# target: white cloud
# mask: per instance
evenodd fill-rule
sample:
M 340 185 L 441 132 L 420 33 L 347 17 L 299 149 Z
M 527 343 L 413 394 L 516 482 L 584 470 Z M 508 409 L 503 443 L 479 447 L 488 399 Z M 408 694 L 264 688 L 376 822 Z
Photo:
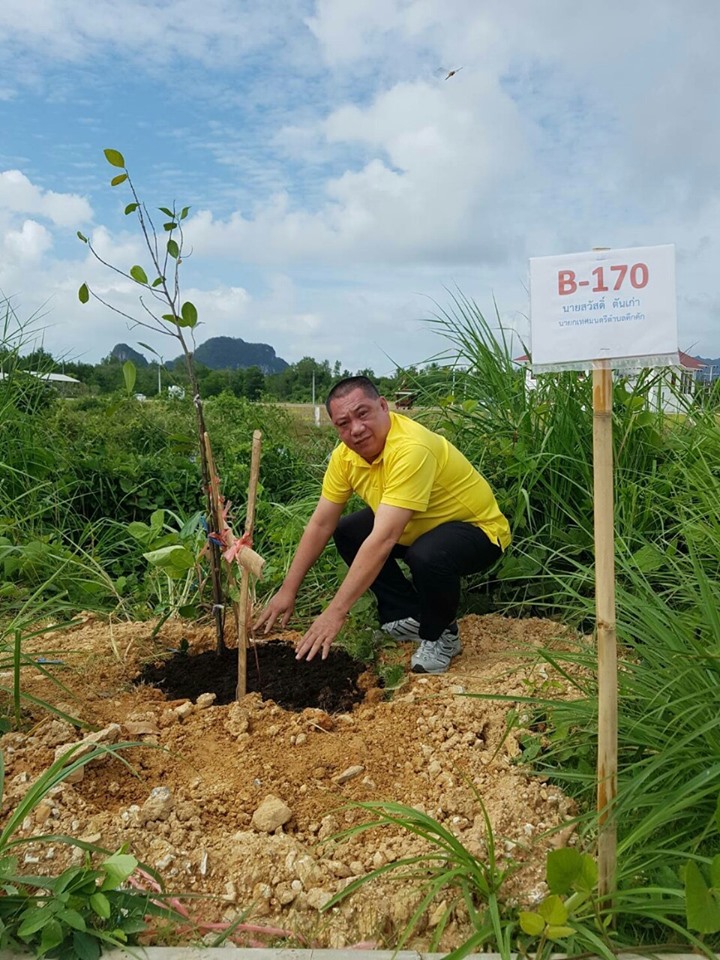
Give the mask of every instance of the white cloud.
M 20 230 L 10 230 L 5 234 L 4 243 L 4 255 L 20 264 L 24 262 L 37 260 L 52 247 L 52 236 L 45 227 L 33 220 L 25 220 Z
M 65 194 L 43 189 L 34 184 L 20 170 L 8 170 L 0 173 L 0 212 L 4 210 L 13 213 L 28 214 L 45 217 L 58 226 L 70 226 L 79 225 L 91 219 L 92 211 L 89 203 L 85 198 L 72 194 Z

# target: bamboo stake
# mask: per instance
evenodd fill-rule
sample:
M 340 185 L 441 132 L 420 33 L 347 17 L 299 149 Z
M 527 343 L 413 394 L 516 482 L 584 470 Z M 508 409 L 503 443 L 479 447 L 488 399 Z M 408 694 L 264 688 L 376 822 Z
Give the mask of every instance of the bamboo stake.
M 598 361 L 593 370 L 593 451 L 596 624 L 598 659 L 598 731 L 597 808 L 599 817 L 598 855 L 599 895 L 606 900 L 611 897 L 615 886 L 617 831 L 613 810 L 617 792 L 617 733 L 618 729 L 616 621 L 615 598 L 612 416 L 612 371 L 606 361 Z
M 235 698 L 239 699 L 247 693 L 247 664 L 248 606 L 250 579 L 252 575 L 249 569 L 243 569 L 240 593 L 240 619 L 238 633 L 238 679 Z M 256 430 L 253 434 L 250 473 L 248 492 L 245 528 L 245 535 L 251 538 L 253 533 L 260 463 L 262 435 L 261 431 Z

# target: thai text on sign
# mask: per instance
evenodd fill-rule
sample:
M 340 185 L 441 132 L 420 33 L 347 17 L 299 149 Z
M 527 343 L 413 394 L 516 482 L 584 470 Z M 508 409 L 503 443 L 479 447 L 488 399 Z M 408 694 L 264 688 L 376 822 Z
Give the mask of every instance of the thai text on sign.
M 596 361 L 605 361 L 612 367 L 630 369 L 639 367 L 678 364 L 678 354 L 675 276 L 675 252 L 673 245 L 600 250 L 530 259 L 531 340 L 533 372 L 567 369 L 588 369 Z

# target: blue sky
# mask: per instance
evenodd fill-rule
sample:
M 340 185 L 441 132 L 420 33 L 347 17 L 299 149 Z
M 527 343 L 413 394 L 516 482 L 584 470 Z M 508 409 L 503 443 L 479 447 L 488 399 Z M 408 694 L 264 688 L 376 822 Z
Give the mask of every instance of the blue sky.
M 720 356 L 719 235 L 720 77 L 718 0 L 607 0 L 600 6 L 579 0 L 202 0 L 3 0 L 0 12 L 0 289 L 23 319 L 40 310 L 45 347 L 56 354 L 96 362 L 119 341 L 151 343 L 162 355 L 176 355 L 175 346 L 95 304 L 79 305 L 76 288 L 85 280 L 122 310 L 137 315 L 137 286 L 91 262 L 75 231 L 85 232 L 112 262 L 126 269 L 143 260 L 139 234 L 122 211 L 129 199 L 123 186 L 110 190 L 104 147 L 122 150 L 138 191 L 149 206 L 191 205 L 185 237 L 193 252 L 182 267 L 183 294 L 200 309 L 199 342 L 217 334 L 270 343 L 290 363 L 306 355 L 380 372 L 433 357 L 448 346 L 425 319 L 457 289 L 528 338 L 527 259 L 606 246 L 621 247 L 674 243 L 677 249 L 679 347 L 704 356 Z

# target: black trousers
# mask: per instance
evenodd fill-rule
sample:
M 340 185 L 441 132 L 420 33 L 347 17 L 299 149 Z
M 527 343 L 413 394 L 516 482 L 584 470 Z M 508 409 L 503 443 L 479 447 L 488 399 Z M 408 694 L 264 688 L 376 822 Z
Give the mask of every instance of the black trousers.
M 422 535 L 410 546 L 396 545 L 371 587 L 377 599 L 380 624 L 412 616 L 420 622 L 420 638 L 433 641 L 456 619 L 460 596 L 460 578 L 487 569 L 501 556 L 501 548 L 494 544 L 483 531 L 470 523 L 453 521 L 441 525 Z M 342 517 L 334 534 L 335 543 L 342 558 L 349 566 L 374 525 L 374 512 L 367 508 Z M 397 559 L 402 559 L 411 572 L 412 582 L 406 577 L 398 564 Z

